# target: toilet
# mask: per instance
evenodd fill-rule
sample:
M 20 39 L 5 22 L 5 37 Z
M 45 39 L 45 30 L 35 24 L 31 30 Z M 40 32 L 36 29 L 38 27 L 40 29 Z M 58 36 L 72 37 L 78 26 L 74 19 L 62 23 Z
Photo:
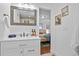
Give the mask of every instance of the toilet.
M 76 44 L 75 51 L 78 56 L 79 54 L 79 43 L 77 46 Z

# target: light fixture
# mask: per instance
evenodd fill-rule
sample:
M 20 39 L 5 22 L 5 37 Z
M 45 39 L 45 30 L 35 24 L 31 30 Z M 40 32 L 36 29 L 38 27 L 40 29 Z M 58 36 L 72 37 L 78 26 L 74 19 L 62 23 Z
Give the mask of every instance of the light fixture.
M 36 7 L 34 5 L 30 4 L 29 7 L 31 9 L 36 9 Z
M 22 3 L 18 3 L 18 6 L 16 7 L 20 7 L 23 8 L 24 7 Z
M 30 3 L 20 3 L 19 2 L 18 7 L 29 9 L 33 9 L 31 10 L 36 9 L 36 7 Z

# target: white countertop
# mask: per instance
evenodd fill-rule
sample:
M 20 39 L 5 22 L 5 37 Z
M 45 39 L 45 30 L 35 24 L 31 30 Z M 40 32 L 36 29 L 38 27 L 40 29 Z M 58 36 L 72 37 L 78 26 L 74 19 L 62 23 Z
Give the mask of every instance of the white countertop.
M 10 41 L 21 40 L 29 40 L 40 39 L 38 36 L 36 37 L 22 37 L 18 38 L 20 37 L 12 38 L 6 38 L 2 40 L 0 40 L 1 41 Z

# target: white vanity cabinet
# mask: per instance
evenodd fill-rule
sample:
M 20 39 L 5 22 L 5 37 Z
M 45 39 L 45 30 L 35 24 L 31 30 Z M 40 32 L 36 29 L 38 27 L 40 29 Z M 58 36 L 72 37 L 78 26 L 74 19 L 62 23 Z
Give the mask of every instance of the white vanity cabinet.
M 10 41 L 12 40 L 8 41 L 1 41 L 0 44 L 0 55 L 3 56 L 37 56 L 35 55 L 39 56 L 40 54 L 40 40 L 36 39 L 30 40 L 31 39 L 27 40 L 14 40 Z
M 14 55 L 17 56 L 15 55 L 19 55 L 19 52 L 18 43 L 14 41 L 2 41 L 4 42 L 0 42 L 0 47 L 1 51 L 0 54 L 3 56 L 9 56 L 12 55 L 10 56 Z

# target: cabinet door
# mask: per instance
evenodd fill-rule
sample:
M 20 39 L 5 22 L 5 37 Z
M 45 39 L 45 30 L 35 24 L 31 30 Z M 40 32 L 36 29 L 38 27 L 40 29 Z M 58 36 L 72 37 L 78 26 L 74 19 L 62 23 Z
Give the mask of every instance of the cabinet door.
M 6 56 L 18 56 L 19 54 L 19 50 L 17 42 L 2 42 L 1 45 L 1 55 Z
M 34 40 L 30 40 L 24 41 L 24 44 L 22 40 L 20 43 L 20 48 L 19 46 L 20 51 L 20 55 L 25 56 L 33 56 L 40 55 L 40 42 L 37 38 L 37 41 L 36 39 Z M 21 44 L 21 42 L 22 42 L 22 43 Z

